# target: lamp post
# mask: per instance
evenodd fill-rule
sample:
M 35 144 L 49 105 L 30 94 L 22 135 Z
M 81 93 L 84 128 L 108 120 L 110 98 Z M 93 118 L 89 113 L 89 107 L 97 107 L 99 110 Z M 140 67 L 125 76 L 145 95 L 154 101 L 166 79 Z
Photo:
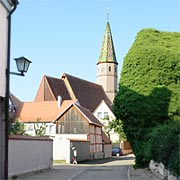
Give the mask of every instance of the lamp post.
M 4 143 L 5 145 L 3 151 L 4 149 L 4 179 L 8 180 L 8 153 L 9 149 L 8 145 L 9 141 L 9 100 L 10 94 L 9 90 L 10 84 L 10 74 L 19 75 L 24 76 L 24 72 L 27 72 L 29 65 L 32 62 L 28 60 L 28 59 L 24 57 L 16 58 L 16 62 L 18 69 L 18 71 L 21 73 L 10 72 L 10 56 L 11 38 L 11 17 L 12 13 L 16 10 L 18 4 L 19 4 L 18 0 L 11 0 L 13 7 L 8 16 L 8 40 L 7 55 L 7 59 L 6 76 L 6 89 L 5 106 L 5 124 Z
M 8 155 L 9 147 L 8 149 L 9 137 L 9 100 L 10 96 L 9 87 L 10 83 L 9 76 L 11 74 L 15 75 L 24 76 L 24 73 L 27 72 L 28 69 L 31 62 L 31 61 L 24 57 L 18 57 L 20 58 L 15 58 L 17 66 L 17 68 L 20 73 L 12 72 L 7 68 L 6 71 L 6 79 L 7 77 L 6 86 L 6 91 L 5 108 L 5 150 L 4 155 L 5 153 L 4 170 L 4 179 L 8 179 Z

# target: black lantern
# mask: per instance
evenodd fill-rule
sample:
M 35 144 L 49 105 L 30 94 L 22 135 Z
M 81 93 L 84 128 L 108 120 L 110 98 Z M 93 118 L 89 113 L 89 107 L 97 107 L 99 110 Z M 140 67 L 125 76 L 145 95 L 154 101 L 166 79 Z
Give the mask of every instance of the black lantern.
M 33 63 L 31 61 L 24 57 L 21 57 L 13 59 L 16 61 L 17 69 L 20 73 L 20 75 L 19 73 L 15 73 L 11 72 L 11 74 L 12 74 L 24 76 L 24 72 L 25 74 L 28 70 L 30 63 Z

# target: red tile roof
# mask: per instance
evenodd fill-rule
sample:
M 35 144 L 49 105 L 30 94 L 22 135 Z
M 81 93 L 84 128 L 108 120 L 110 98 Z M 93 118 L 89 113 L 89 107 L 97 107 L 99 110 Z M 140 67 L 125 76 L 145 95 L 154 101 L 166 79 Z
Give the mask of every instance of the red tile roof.
M 34 102 L 27 102 L 23 103 L 22 107 L 18 110 L 16 117 L 17 118 L 22 122 L 36 122 L 38 117 L 39 119 L 40 117 L 40 121 L 43 122 L 50 122 L 54 120 L 61 112 L 73 103 L 77 102 L 75 101 L 77 100 L 65 100 L 60 107 L 59 109 L 58 106 L 58 102 L 56 101 L 52 101 Z

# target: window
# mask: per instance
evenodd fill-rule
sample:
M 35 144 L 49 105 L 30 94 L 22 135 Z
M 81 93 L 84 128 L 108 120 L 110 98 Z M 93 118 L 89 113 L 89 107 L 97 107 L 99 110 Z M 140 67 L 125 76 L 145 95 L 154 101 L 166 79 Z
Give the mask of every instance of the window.
M 27 126 L 25 127 L 27 131 L 33 131 L 34 129 L 33 125 L 32 124 L 28 124 L 24 126 Z
M 104 112 L 104 117 L 105 119 L 109 119 L 108 112 Z
M 49 133 L 51 134 L 55 133 L 54 125 L 49 125 Z
M 109 66 L 109 71 L 111 71 L 111 66 Z
M 97 115 L 98 118 L 102 118 L 102 112 L 98 112 Z
M 103 123 L 104 126 L 107 126 L 107 122 L 105 120 Z

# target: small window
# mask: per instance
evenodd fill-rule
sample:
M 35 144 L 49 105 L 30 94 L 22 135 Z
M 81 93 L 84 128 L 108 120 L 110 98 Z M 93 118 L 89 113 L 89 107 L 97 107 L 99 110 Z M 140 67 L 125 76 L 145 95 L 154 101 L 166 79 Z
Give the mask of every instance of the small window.
M 31 124 L 26 124 L 25 127 L 26 130 L 29 131 L 33 131 L 34 129 L 33 125 Z
M 111 66 L 109 66 L 109 72 L 111 72 Z
M 103 122 L 103 125 L 106 126 L 107 126 L 107 122 Z
M 97 115 L 98 118 L 102 118 L 102 112 L 98 112 Z
M 117 72 L 117 68 L 115 66 L 115 72 Z
M 109 117 L 108 112 L 104 112 L 104 119 L 110 120 L 109 119 Z
M 50 134 L 54 133 L 54 125 L 49 125 L 49 132 Z

